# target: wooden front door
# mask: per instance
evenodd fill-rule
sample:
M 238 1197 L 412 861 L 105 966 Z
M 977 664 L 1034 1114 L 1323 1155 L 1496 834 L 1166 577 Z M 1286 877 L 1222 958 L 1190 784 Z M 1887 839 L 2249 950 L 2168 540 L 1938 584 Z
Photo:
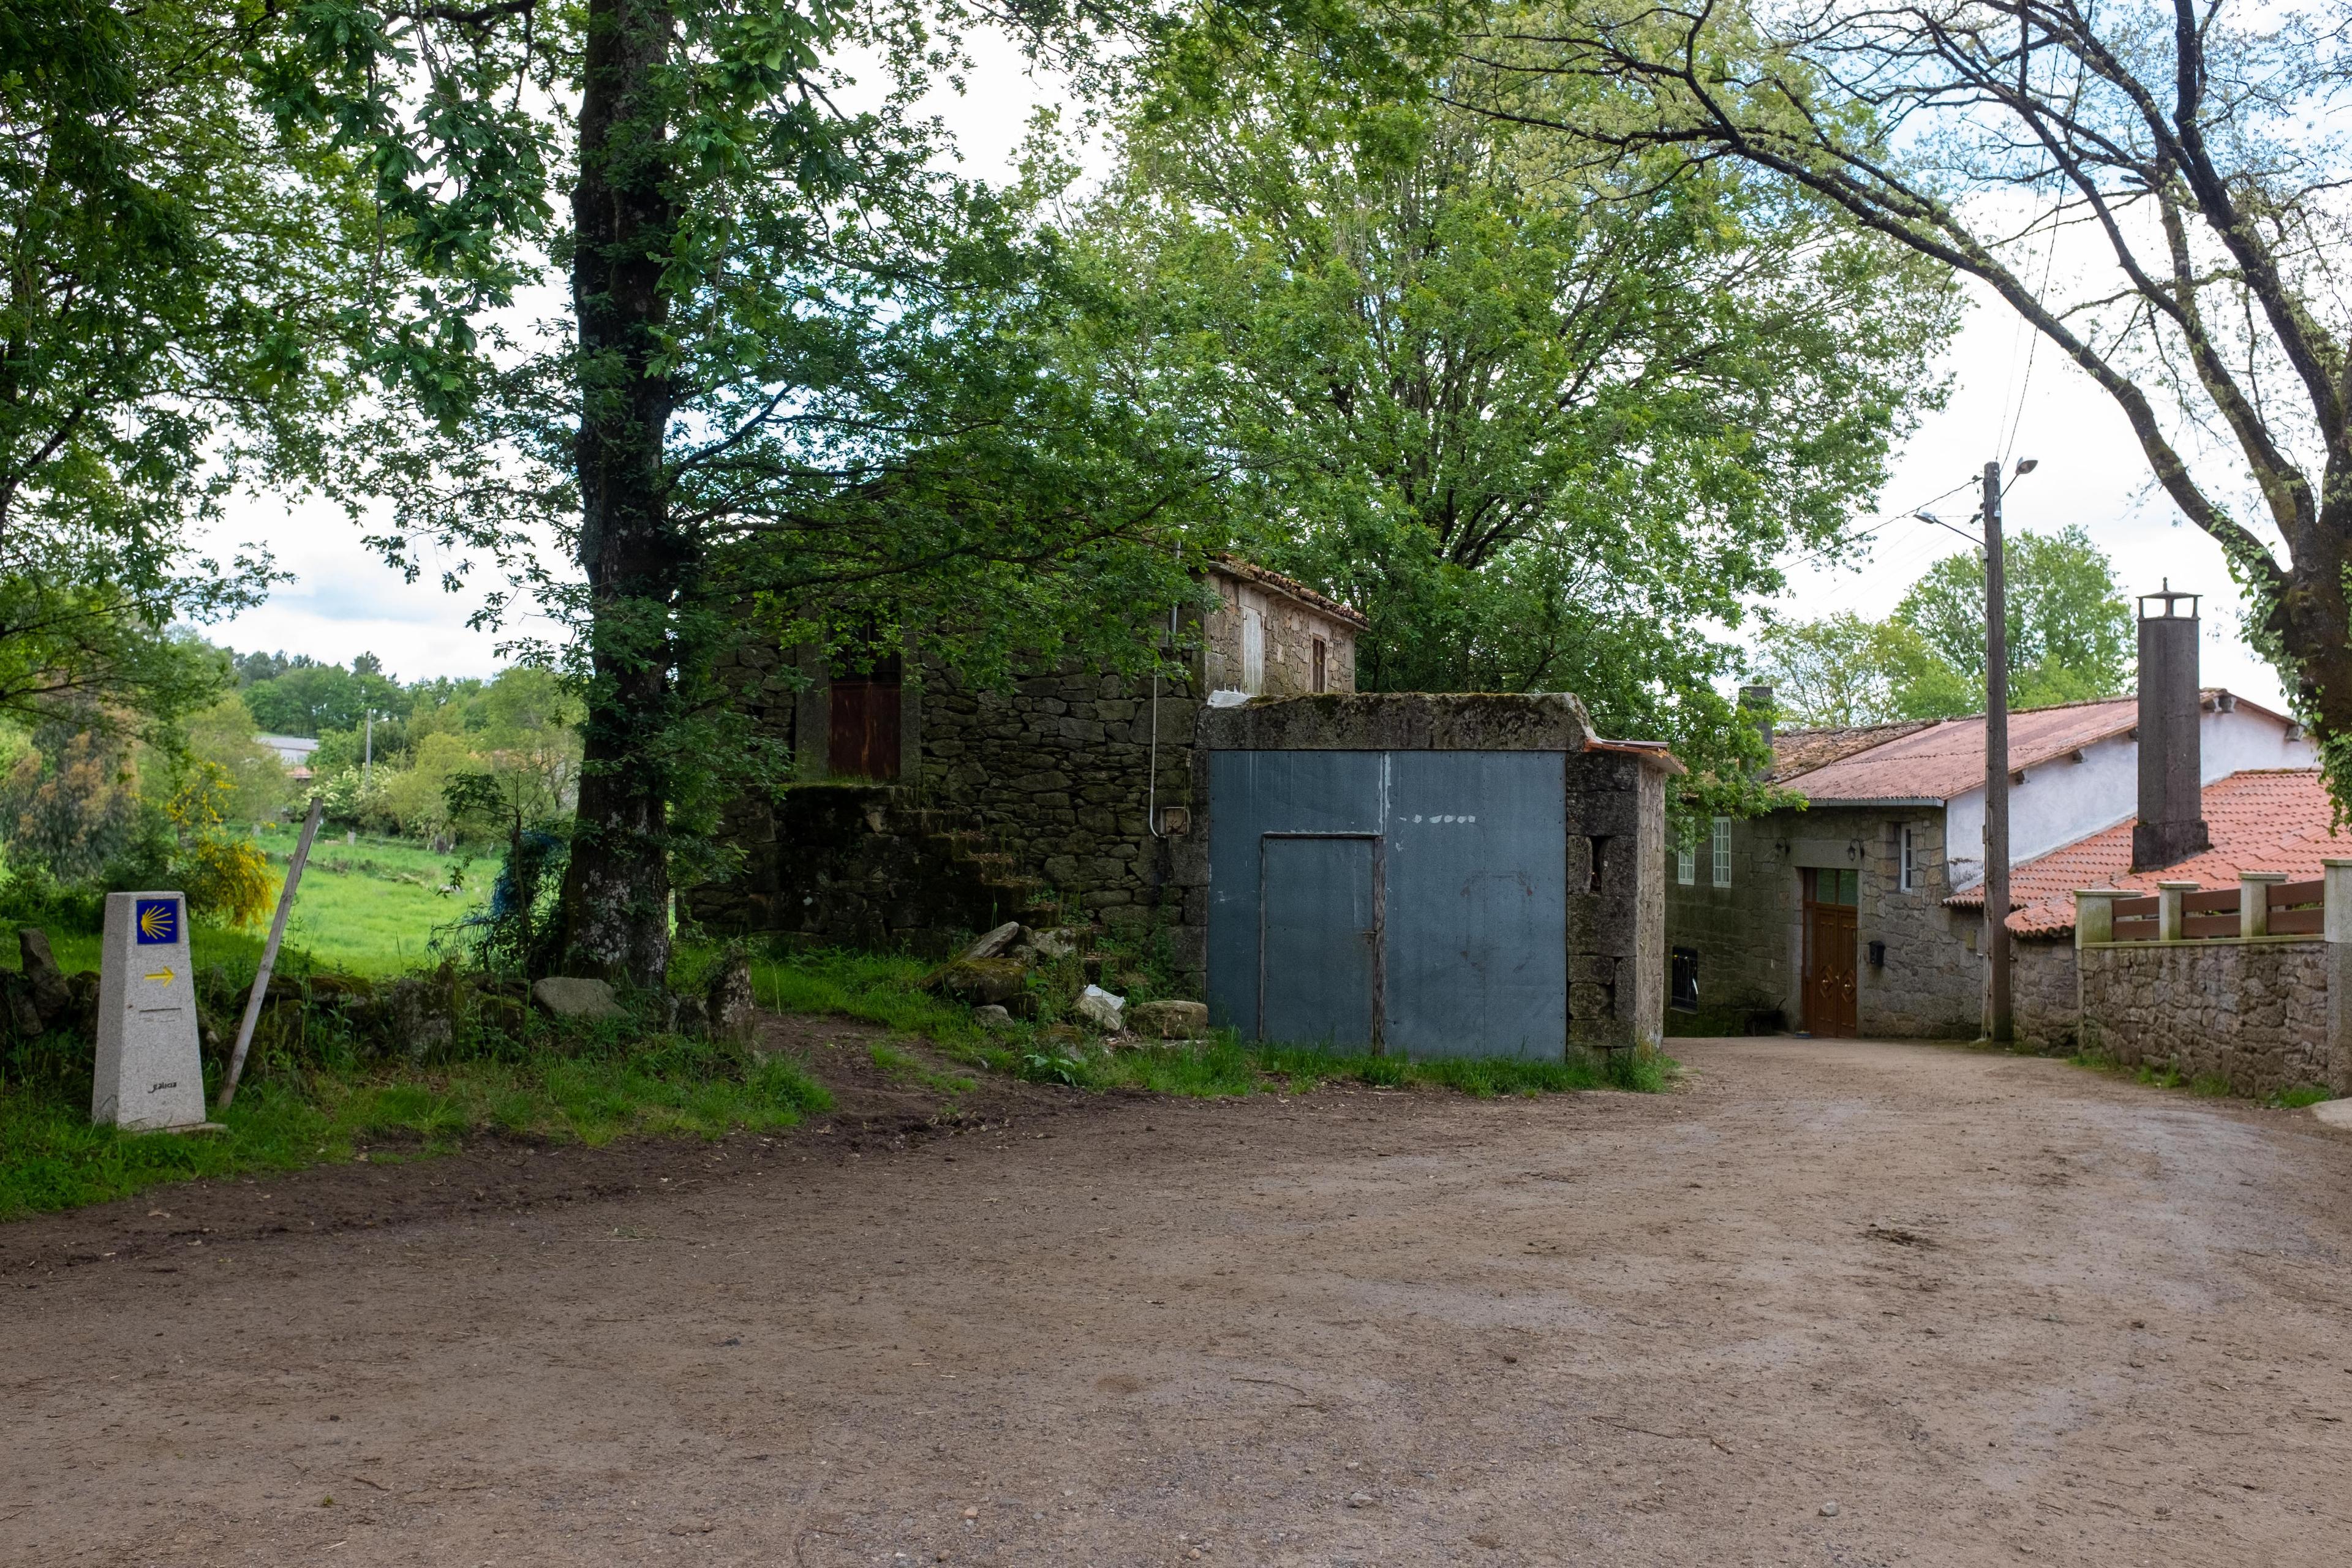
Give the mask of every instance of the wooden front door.
M 902 681 L 898 659 L 894 656 L 877 666 L 870 673 L 832 676 L 829 693 L 828 770 L 834 776 L 888 780 L 900 776 Z
M 1812 1035 L 1848 1037 L 1857 1034 L 1857 922 L 1858 873 L 1853 870 L 1802 869 L 1804 963 L 1802 994 L 1806 1027 Z

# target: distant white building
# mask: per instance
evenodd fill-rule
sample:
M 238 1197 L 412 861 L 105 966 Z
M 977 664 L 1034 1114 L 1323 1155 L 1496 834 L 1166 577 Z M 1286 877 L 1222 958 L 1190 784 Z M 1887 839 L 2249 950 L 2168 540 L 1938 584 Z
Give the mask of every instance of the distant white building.
M 307 780 L 312 776 L 310 762 L 311 755 L 320 742 L 314 738 L 263 733 L 256 737 L 258 742 L 275 752 L 291 777 L 299 780 Z

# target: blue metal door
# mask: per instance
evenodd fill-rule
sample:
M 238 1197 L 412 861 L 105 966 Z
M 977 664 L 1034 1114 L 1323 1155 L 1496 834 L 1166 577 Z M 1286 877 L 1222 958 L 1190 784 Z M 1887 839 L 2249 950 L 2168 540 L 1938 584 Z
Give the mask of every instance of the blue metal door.
M 1370 835 L 1265 835 L 1261 838 L 1258 1037 L 1271 1041 L 1364 1049 L 1379 1047 L 1382 926 L 1380 839 Z
M 1451 1056 L 1503 1056 L 1559 1060 L 1568 1047 L 1567 809 L 1560 752 L 1216 752 L 1211 754 L 1208 998 L 1213 1024 L 1268 1039 L 1369 1045 L 1417 1059 Z

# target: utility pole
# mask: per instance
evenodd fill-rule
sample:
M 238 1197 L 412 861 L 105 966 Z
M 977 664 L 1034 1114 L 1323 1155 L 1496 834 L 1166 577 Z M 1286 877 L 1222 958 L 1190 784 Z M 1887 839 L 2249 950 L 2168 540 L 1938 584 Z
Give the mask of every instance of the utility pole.
M 2000 461 L 1993 460 L 1984 466 L 1982 507 L 1987 593 L 1986 767 L 1984 844 L 1985 888 L 1984 944 L 1989 964 L 1984 1033 L 1992 1043 L 2007 1045 L 2014 1041 L 2011 956 L 2006 923 L 2011 903 L 2007 650 L 2001 503 L 2002 476 Z

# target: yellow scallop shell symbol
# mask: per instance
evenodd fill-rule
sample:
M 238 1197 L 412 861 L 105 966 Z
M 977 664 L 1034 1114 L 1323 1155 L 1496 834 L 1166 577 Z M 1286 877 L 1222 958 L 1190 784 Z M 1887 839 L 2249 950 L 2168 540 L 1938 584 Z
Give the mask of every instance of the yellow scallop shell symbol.
M 171 907 L 165 904 L 154 904 L 142 910 L 137 919 L 142 934 L 152 940 L 167 939 L 171 936 L 173 924 Z

